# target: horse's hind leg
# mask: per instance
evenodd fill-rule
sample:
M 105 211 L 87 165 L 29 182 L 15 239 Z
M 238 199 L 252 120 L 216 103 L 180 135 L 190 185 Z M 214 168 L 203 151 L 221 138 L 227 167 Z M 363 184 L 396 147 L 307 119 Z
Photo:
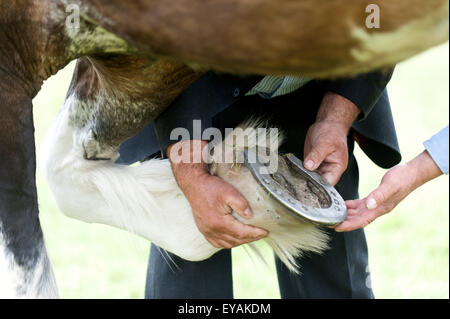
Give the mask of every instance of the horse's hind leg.
M 0 87 L 0 227 L 0 297 L 13 298 L 49 298 L 58 296 L 55 280 L 46 251 L 38 215 L 37 193 L 35 183 L 35 154 L 34 131 L 31 99 L 27 97 L 9 93 Z
M 116 156 L 119 145 L 127 139 L 135 135 L 162 112 L 178 95 L 182 91 L 200 76 L 202 72 L 197 72 L 179 62 L 163 59 L 150 59 L 129 55 L 106 54 L 79 58 L 74 73 L 73 79 L 67 95 L 66 104 L 69 108 L 71 120 L 70 124 L 74 127 L 76 139 L 75 143 L 87 160 L 112 159 Z

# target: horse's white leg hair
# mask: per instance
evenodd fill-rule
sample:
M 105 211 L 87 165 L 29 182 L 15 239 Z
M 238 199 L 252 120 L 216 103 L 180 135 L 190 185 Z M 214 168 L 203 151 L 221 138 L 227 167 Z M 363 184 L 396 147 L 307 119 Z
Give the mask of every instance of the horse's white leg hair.
M 48 133 L 41 148 L 40 167 L 43 171 L 60 210 L 68 216 L 85 221 L 105 224 L 124 229 L 145 237 L 157 245 L 187 260 L 196 261 L 206 259 L 218 251 L 204 237 L 197 229 L 190 206 L 176 182 L 171 170 L 170 163 L 166 160 L 152 160 L 133 166 L 122 166 L 109 161 L 89 161 L 84 159 L 81 147 L 74 142 L 74 132 L 69 123 L 68 109 L 78 102 L 74 96 L 69 96 Z M 270 200 L 267 195 L 252 177 L 247 168 L 243 167 L 238 178 L 230 177 L 225 166 L 219 166 L 223 171 L 218 170 L 218 175 L 235 186 L 247 199 L 251 204 L 255 216 L 250 220 L 244 220 L 235 215 L 239 220 L 270 230 L 270 235 L 265 240 L 286 265 L 294 272 L 298 271 L 294 256 L 301 255 L 302 251 L 322 252 L 327 246 L 327 236 L 317 227 L 308 223 L 301 223 L 283 213 L 283 208 Z
M 78 28 L 71 28 L 65 22 L 68 14 L 58 1 L 50 1 L 42 6 L 41 16 L 30 18 L 41 19 L 42 33 L 51 37 L 53 42 L 68 42 L 68 46 L 64 52 L 65 56 L 46 55 L 42 60 L 48 60 L 49 66 L 56 68 L 63 65 L 71 60 L 92 52 L 127 53 L 135 51 L 128 43 L 91 22 L 83 15 Z M 17 263 L 12 253 L 8 248 L 8 234 L 2 233 L 2 225 L 0 225 L 0 298 L 58 298 L 58 292 L 53 270 L 46 251 L 44 242 L 37 244 L 39 248 L 33 258 L 20 264 Z M 65 26 L 61 35 L 58 27 L 58 35 L 47 35 L 52 31 L 46 27 L 58 25 Z M 39 6 L 37 1 L 30 1 L 30 12 L 32 12 L 31 6 Z M 46 42 L 43 36 L 42 43 Z M 71 1 L 65 1 L 68 5 Z M 44 74 L 48 70 L 40 72 Z
M 145 237 L 161 247 L 189 260 L 203 260 L 219 250 L 209 244 L 197 228 L 188 202 L 179 188 L 173 176 L 169 162 L 165 160 L 153 160 L 134 166 L 125 166 L 105 161 L 89 161 L 84 159 L 82 147 L 74 144 L 74 130 L 69 126 L 68 111 L 71 103 L 76 103 L 73 97 L 69 97 L 46 136 L 41 148 L 39 166 L 45 177 L 61 211 L 68 216 L 88 222 L 102 223 L 127 230 Z
M 3 235 L 0 231 L 0 299 L 7 298 L 41 298 L 45 299 L 52 298 L 58 298 L 58 292 L 54 274 L 44 244 L 42 244 L 39 250 L 39 255 L 34 264 L 27 266 L 19 266 L 16 262 L 13 255 L 8 249 Z

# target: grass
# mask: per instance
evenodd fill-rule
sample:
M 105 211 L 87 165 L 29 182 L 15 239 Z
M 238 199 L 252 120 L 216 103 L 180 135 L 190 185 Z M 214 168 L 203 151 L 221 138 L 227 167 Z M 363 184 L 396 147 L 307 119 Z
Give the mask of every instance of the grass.
M 449 298 L 449 198 L 448 175 L 429 182 L 406 199 L 390 214 L 379 219 L 367 228 L 372 285 L 377 298 Z M 47 186 L 38 171 L 37 181 L 41 219 L 48 250 L 58 282 L 61 298 L 143 298 L 149 245 L 147 241 L 126 232 L 102 225 L 88 224 L 65 217 L 59 212 Z M 449 112 L 449 67 L 448 63 L 449 49 L 448 43 L 423 53 L 399 65 L 389 86 L 392 106 L 404 160 L 410 160 L 423 149 L 422 142 L 438 130 L 448 124 Z M 236 298 L 279 298 L 278 288 L 272 254 L 267 245 L 260 244 L 268 262 L 268 267 L 249 258 L 243 248 L 233 249 L 233 271 Z M 64 99 L 74 65 L 73 63 L 46 82 L 42 90 L 34 101 L 35 109 L 36 137 L 38 147 Z M 369 161 L 358 148 L 356 152 L 360 168 L 360 195 L 364 196 L 377 186 L 384 172 Z

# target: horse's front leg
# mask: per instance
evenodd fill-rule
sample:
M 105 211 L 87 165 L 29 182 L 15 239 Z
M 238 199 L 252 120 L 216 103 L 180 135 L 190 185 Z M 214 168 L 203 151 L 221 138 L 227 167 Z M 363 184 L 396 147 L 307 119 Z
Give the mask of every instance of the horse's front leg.
M 59 297 L 51 265 L 47 255 L 42 232 L 38 216 L 37 194 L 35 180 L 35 171 L 36 167 L 35 154 L 34 129 L 32 113 L 32 103 L 30 98 L 4 90 L 0 87 L 0 228 L 0 298 L 46 298 Z
M 72 60 L 87 54 L 99 54 L 105 51 L 123 53 L 131 50 L 124 41 L 109 34 L 103 29 L 81 18 L 79 28 L 67 24 L 67 8 L 65 2 L 56 0 L 31 1 L 27 0 L 0 0 L 0 229 L 0 297 L 57 297 L 57 290 L 49 261 L 46 253 L 39 221 L 35 179 L 35 150 L 31 100 L 39 91 L 43 82 Z

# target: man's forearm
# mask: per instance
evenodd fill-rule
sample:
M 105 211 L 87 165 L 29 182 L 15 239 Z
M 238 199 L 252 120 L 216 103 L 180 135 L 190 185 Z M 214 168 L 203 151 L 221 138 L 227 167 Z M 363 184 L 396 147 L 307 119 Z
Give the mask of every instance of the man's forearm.
M 433 160 L 428 152 L 425 150 L 417 156 L 412 160 L 406 164 L 411 171 L 412 176 L 414 176 L 413 183 L 411 186 L 411 191 L 419 187 L 429 181 L 443 174 L 442 172 Z
M 317 80 L 317 82 L 324 92 L 332 92 L 346 98 L 354 103 L 360 110 L 358 118 L 360 120 L 367 117 L 382 94 L 386 86 L 390 80 L 394 69 L 388 69 L 359 75 L 355 77 L 332 80 Z
M 353 102 L 342 96 L 331 92 L 327 92 L 324 97 L 318 112 L 316 119 L 317 122 L 322 121 L 328 121 L 342 124 L 345 128 L 347 132 L 360 113 L 360 110 Z
M 194 180 L 201 175 L 208 174 L 208 164 L 203 159 L 201 155 L 204 148 L 208 145 L 208 141 L 196 140 L 186 140 L 170 145 L 167 149 L 167 156 L 171 162 L 172 170 L 178 184 L 182 190 L 187 189 L 186 187 L 189 182 Z

